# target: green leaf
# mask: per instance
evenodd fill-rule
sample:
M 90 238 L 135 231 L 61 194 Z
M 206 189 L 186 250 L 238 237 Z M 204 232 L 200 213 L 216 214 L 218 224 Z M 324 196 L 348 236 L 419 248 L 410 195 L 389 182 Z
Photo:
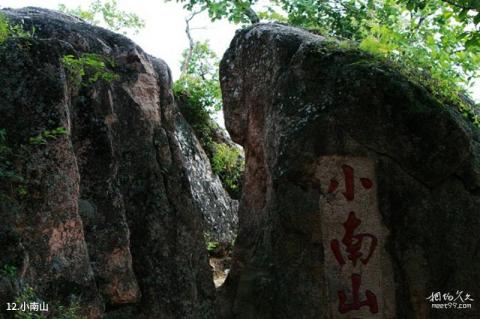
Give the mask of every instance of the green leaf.
M 480 45 L 480 37 L 476 36 L 473 36 L 465 42 L 465 48 L 471 50 L 469 49 L 478 48 Z
M 467 9 L 462 9 L 460 13 L 458 15 L 458 20 L 461 21 L 465 21 L 467 19 L 469 10 Z
M 480 22 L 480 13 L 476 13 L 478 14 L 474 17 L 473 21 L 475 24 L 479 24 Z

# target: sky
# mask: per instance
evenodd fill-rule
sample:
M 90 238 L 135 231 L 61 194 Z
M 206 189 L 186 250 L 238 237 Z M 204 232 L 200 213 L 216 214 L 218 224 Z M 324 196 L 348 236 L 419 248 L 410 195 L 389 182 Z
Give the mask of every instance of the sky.
M 180 73 L 180 62 L 182 51 L 188 47 L 188 40 L 185 31 L 185 18 L 190 14 L 182 6 L 174 1 L 166 2 L 162 0 L 117 0 L 119 9 L 125 11 L 135 13 L 144 20 L 147 26 L 135 35 L 129 34 L 129 36 L 148 53 L 165 60 L 172 70 L 173 78 L 177 79 Z M 239 26 L 234 25 L 226 21 L 211 22 L 206 13 L 195 17 L 191 23 L 192 35 L 195 40 L 208 40 L 212 49 L 221 57 L 225 51 Z M 0 6 L 18 8 L 28 6 L 35 6 L 53 9 L 57 9 L 60 2 L 71 8 L 81 5 L 86 8 L 91 1 L 85 0 L 0 0 Z M 480 81 L 477 81 L 473 91 L 473 98 L 480 103 Z M 260 4 L 267 2 L 267 0 L 261 0 Z

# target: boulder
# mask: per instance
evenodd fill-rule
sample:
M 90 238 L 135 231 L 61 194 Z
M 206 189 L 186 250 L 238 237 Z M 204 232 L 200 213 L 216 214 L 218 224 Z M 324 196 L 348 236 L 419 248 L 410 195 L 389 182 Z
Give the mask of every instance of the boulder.
M 162 60 L 150 56 L 124 36 L 90 25 L 75 17 L 39 8 L 26 8 L 17 10 L 5 9 L 1 11 L 14 24 L 22 25 L 25 31 L 35 30 L 33 37 L 11 37 L 0 46 L 0 79 L 0 127 L 6 131 L 7 148 L 13 150 L 9 157 L 19 179 L 1 182 L 0 188 L 7 199 L 0 204 L 2 251 L 9 252 L 0 257 L 2 272 L 0 297 L 2 304 L 13 301 L 13 293 L 30 286 L 39 298 L 50 304 L 52 314 L 58 301 L 65 306 L 77 299 L 83 312 L 89 318 L 214 318 L 214 287 L 204 240 L 205 222 L 214 213 L 210 226 L 221 218 L 235 218 L 235 207 L 212 174 L 210 167 L 195 138 L 178 111 L 172 94 L 170 69 Z M 68 54 L 73 58 L 92 57 L 104 58 L 108 78 L 92 79 L 96 74 L 87 74 L 81 79 L 61 61 Z M 220 227 L 216 230 L 231 235 L 231 231 Z M 211 177 L 199 183 L 204 173 Z
M 244 191 L 239 210 L 239 231 L 234 250 L 232 268 L 220 292 L 220 318 L 480 318 L 480 308 L 475 305 L 480 294 L 480 152 L 480 130 L 461 115 L 452 104 L 438 100 L 428 90 L 402 75 L 400 71 L 375 57 L 304 30 L 278 24 L 256 24 L 237 33 L 221 62 L 220 71 L 226 126 L 233 140 L 244 147 L 246 156 Z M 457 304 L 471 304 L 469 309 L 438 309 L 454 299 Z
M 178 141 L 182 154 L 182 161 L 186 170 L 195 204 L 200 210 L 205 222 L 205 236 L 207 241 L 212 241 L 225 244 L 233 242 L 236 236 L 238 223 L 238 201 L 231 198 L 223 186 L 219 177 L 213 173 L 209 158 L 194 133 L 193 129 L 182 115 L 178 114 L 175 118 L 176 126 L 175 134 Z

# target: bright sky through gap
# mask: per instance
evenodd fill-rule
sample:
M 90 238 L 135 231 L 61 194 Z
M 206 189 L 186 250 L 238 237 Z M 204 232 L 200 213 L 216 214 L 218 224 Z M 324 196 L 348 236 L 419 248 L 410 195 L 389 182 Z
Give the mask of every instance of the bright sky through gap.
M 146 21 L 146 27 L 136 35 L 127 35 L 148 53 L 165 60 L 172 70 L 173 78 L 177 79 L 180 73 L 180 61 L 182 51 L 189 46 L 185 31 L 185 19 L 190 13 L 182 8 L 182 5 L 173 1 L 165 3 L 164 0 L 117 0 L 119 9 L 125 11 L 135 13 Z M 213 23 L 209 20 L 208 15 L 204 13 L 195 17 L 191 25 L 195 30 L 191 31 L 195 40 L 208 40 L 213 50 L 221 57 L 231 41 L 238 27 L 226 21 L 218 21 Z M 71 9 L 80 5 L 86 8 L 91 1 L 81 0 L 0 0 L 0 7 L 6 7 L 19 8 L 27 6 L 33 6 L 56 9 L 61 2 Z M 480 81 L 477 81 L 473 91 L 473 98 L 480 103 Z M 265 3 L 270 1 L 264 0 L 259 3 Z

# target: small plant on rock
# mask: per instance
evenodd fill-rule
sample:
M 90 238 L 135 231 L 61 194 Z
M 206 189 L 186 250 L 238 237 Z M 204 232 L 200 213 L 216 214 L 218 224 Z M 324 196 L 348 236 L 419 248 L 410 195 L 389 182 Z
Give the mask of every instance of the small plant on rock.
M 68 72 L 69 78 L 76 86 L 83 85 L 90 85 L 95 83 L 100 80 L 104 81 L 108 83 L 120 79 L 118 75 L 108 70 L 107 66 L 111 68 L 114 67 L 114 62 L 105 58 L 100 55 L 92 53 L 85 53 L 77 57 L 70 55 L 65 55 L 61 61 L 63 65 Z
M 8 278 L 12 279 L 16 278 L 17 274 L 17 268 L 13 265 L 7 264 L 6 266 L 5 264 L 2 270 L 0 270 L 0 274 Z
M 32 38 L 35 32 L 35 28 L 33 26 L 31 30 L 32 31 L 25 31 L 22 25 L 16 24 L 11 24 L 4 15 L 0 13 L 0 44 L 4 43 L 9 37 L 26 38 Z
M 67 132 L 66 128 L 62 127 L 58 127 L 52 130 L 46 130 L 42 132 L 38 135 L 29 139 L 29 144 L 34 145 L 43 145 L 47 143 L 47 140 L 51 139 L 55 139 L 59 137 L 67 134 Z

